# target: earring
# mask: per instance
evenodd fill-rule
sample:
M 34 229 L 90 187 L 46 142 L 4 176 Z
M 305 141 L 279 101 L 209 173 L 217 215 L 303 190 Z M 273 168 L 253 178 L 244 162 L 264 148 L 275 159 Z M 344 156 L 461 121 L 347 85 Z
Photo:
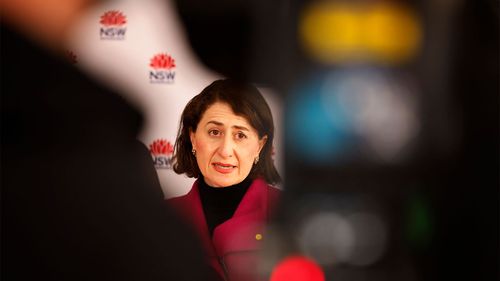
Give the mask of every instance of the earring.
M 192 153 L 196 158 L 196 151 L 193 147 L 192 152 Z
M 254 160 L 254 164 L 256 165 L 257 164 L 259 160 L 259 156 L 257 156 Z

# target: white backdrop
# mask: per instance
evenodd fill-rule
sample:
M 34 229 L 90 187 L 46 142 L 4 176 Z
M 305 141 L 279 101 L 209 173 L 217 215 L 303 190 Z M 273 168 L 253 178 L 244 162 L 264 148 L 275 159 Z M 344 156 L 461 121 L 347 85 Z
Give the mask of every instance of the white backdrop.
M 116 89 L 143 112 L 145 119 L 144 126 L 139 138 L 149 148 L 166 198 L 183 195 L 188 192 L 194 180 L 174 173 L 169 162 L 171 158 L 171 147 L 174 143 L 182 110 L 188 101 L 213 81 L 223 77 L 201 64 L 191 49 L 173 4 L 167 1 L 149 0 L 117 0 L 105 2 L 87 13 L 82 21 L 72 31 L 70 41 L 70 52 L 76 56 L 76 65 Z M 275 151 L 275 165 L 283 178 L 283 160 L 282 145 L 283 141 L 282 126 L 282 102 L 271 88 L 259 87 L 272 110 L 276 129 L 274 145 Z M 156 56 L 163 57 L 158 65 L 150 66 Z

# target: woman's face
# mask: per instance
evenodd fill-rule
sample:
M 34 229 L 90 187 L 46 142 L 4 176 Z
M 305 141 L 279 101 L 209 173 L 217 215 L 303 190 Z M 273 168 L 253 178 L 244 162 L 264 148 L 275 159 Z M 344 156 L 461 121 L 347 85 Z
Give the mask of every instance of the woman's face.
M 241 116 L 235 115 L 231 108 L 227 103 L 217 102 L 207 108 L 200 121 L 195 132 L 190 132 L 190 137 L 193 148 L 196 150 L 196 157 L 197 163 L 206 183 L 213 187 L 227 187 L 242 182 L 249 174 L 252 168 L 255 159 L 259 154 L 265 143 L 267 136 L 259 139 L 257 131 L 248 123 L 247 119 Z

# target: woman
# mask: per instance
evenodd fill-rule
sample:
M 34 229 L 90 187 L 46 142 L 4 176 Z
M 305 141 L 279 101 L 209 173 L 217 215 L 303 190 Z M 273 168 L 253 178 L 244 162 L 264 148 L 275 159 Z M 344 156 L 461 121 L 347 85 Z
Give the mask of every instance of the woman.
M 275 204 L 279 195 L 279 190 L 268 185 L 278 183 L 280 179 L 272 160 L 272 146 L 274 131 L 272 115 L 268 105 L 258 90 L 253 86 L 228 79 L 215 81 L 189 102 L 183 112 L 174 151 L 174 172 L 197 178 L 190 191 L 185 195 L 167 201 L 191 222 L 199 234 L 208 254 L 211 266 L 218 272 L 222 279 L 234 281 L 256 280 L 257 251 L 262 243 L 264 226 L 268 220 L 271 209 Z

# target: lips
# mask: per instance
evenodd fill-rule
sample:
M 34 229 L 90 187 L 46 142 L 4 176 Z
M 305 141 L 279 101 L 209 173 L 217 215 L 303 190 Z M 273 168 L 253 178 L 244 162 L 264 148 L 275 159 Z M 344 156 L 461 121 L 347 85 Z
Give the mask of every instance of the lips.
M 236 168 L 236 166 L 229 164 L 217 162 L 212 164 L 214 168 L 217 172 L 225 174 L 230 173 Z

